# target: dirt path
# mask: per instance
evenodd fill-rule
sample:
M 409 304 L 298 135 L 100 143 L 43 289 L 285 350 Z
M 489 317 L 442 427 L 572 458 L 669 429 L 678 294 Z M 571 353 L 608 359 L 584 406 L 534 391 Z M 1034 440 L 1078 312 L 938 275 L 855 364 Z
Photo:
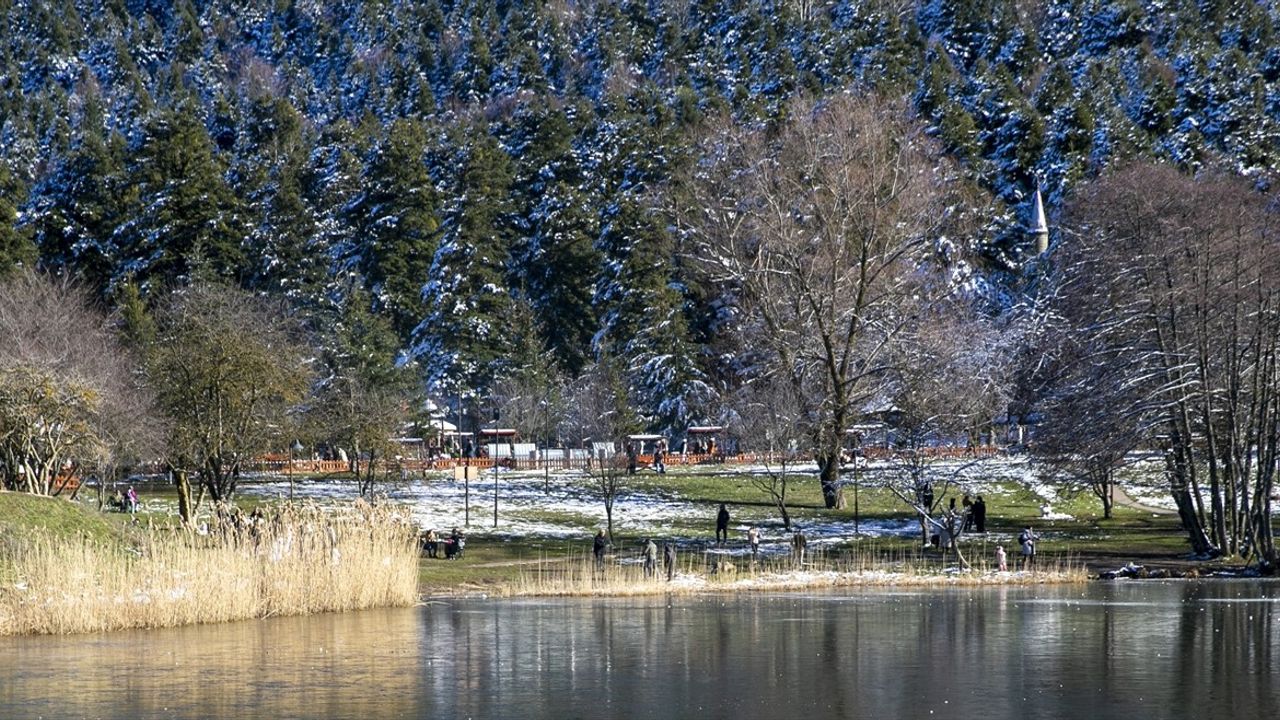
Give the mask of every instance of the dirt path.
M 1144 512 L 1160 515 L 1175 515 L 1177 511 L 1169 509 L 1157 507 L 1141 503 L 1130 496 L 1118 484 L 1114 489 L 1114 498 L 1117 505 Z

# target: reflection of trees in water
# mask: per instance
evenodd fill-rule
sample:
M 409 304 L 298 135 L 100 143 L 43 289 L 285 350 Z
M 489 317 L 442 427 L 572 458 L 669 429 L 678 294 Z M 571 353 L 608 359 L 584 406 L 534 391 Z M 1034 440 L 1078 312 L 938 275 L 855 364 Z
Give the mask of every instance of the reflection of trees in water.
M 1271 683 L 1280 636 L 1278 588 L 1267 584 L 1225 583 L 1177 584 L 1117 583 L 1061 588 L 972 588 L 932 591 L 853 591 L 834 595 L 434 602 L 416 609 L 291 618 L 159 631 L 62 638 L 0 638 L 0 656 L 21 658 L 21 664 L 4 671 L 0 716 L 252 716 L 611 718 L 873 718 L 925 716 L 930 710 L 951 717 L 1174 717 L 1203 706 L 1215 716 L 1261 717 L 1277 709 Z
M 1254 601 L 1241 591 L 1241 582 L 1211 582 L 1207 583 L 1188 583 L 1183 586 L 1183 599 L 1176 633 L 1170 638 L 1172 655 L 1177 661 L 1177 676 L 1185 680 L 1175 685 L 1175 696 L 1180 703 L 1212 704 L 1213 713 L 1225 717 L 1256 713 L 1259 708 L 1276 709 L 1275 689 L 1270 684 L 1277 669 L 1276 648 L 1280 646 L 1280 626 L 1276 621 L 1278 594 L 1274 585 L 1258 583 L 1263 596 Z M 1258 683 L 1240 683 L 1239 678 L 1258 678 Z M 1202 691 L 1205 687 L 1212 689 L 1207 698 Z

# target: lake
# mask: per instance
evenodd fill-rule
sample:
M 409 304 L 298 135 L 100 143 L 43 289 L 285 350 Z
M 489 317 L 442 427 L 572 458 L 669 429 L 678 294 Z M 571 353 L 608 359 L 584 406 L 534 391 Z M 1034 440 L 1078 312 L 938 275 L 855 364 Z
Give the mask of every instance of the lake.
M 1092 583 L 1086 586 L 933 590 L 883 589 L 823 593 L 619 599 L 438 600 L 413 608 L 89 636 L 0 638 L 0 717 L 137 717 L 550 718 L 725 718 L 1097 718 L 1264 717 L 1280 711 L 1280 584 L 1254 581 Z

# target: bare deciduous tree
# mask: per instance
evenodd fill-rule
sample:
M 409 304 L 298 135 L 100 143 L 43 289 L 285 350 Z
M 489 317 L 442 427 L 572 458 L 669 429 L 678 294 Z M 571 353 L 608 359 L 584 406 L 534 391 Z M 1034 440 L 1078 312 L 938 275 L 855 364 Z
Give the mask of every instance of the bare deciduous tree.
M 957 542 L 965 530 L 964 509 L 956 511 L 943 501 L 962 476 L 984 461 L 981 457 L 939 459 L 933 451 L 937 448 L 969 444 L 1007 404 L 1005 372 L 1011 343 L 1005 331 L 957 298 L 922 308 L 916 322 L 909 326 L 891 352 L 892 361 L 881 388 L 892 425 L 894 454 L 876 476 L 918 515 L 923 541 L 934 531 L 949 538 L 948 544 L 962 564 L 967 564 Z
M 628 457 L 621 451 L 625 444 L 627 435 L 638 430 L 639 421 L 627 397 L 624 381 L 610 358 L 606 357 L 586 369 L 570 390 L 568 416 L 565 423 L 570 433 L 586 442 L 612 443 L 614 450 L 593 457 L 585 470 L 593 488 L 600 496 L 605 505 L 607 532 L 612 543 L 614 506 L 625 485 L 629 474 Z
M 809 447 L 818 460 L 825 503 L 831 508 L 841 504 L 839 484 L 841 445 L 849 422 L 884 370 L 887 353 L 935 288 L 927 268 L 937 236 L 948 219 L 941 160 L 910 119 L 906 107 L 871 97 L 838 96 L 818 105 L 799 104 L 792 109 L 789 122 L 775 134 L 732 126 L 718 127 L 705 143 L 705 160 L 697 165 L 677 213 L 685 232 L 687 252 L 734 303 L 739 328 L 762 363 L 788 378 L 808 417 Z
M 1275 209 L 1244 180 L 1207 171 L 1193 179 L 1168 166 L 1138 163 L 1089 185 L 1071 204 L 1067 239 L 1060 254 L 1054 311 L 1062 342 L 1055 346 L 1054 393 L 1095 393 L 1107 399 L 1092 406 L 1104 427 L 1119 420 L 1132 426 L 1165 454 L 1169 487 L 1195 552 L 1252 554 L 1268 565 L 1276 563 L 1271 502 L 1280 436 L 1276 429 L 1280 411 L 1280 248 Z M 1082 442 L 1080 454 L 1106 459 Z
M 792 483 L 800 479 L 795 467 L 807 459 L 807 439 L 810 435 L 800 401 L 794 394 L 790 379 L 766 374 L 746 384 L 738 394 L 736 417 L 729 427 L 730 431 L 744 439 L 749 449 L 761 453 L 764 472 L 750 474 L 751 484 L 766 495 L 777 510 L 785 530 L 791 531 L 791 518 L 787 503 L 788 491 Z
M 286 443 L 289 415 L 308 391 L 310 371 L 297 328 L 278 305 L 233 288 L 217 285 L 197 285 L 177 291 L 158 315 L 158 336 L 149 356 L 149 373 L 161 406 L 172 422 L 168 450 L 179 493 L 180 513 L 189 522 L 206 491 L 214 502 L 228 502 L 233 498 L 243 462 Z M 201 494 L 192 502 L 188 478 L 188 472 L 199 472 Z
M 137 363 L 131 354 L 120 345 L 110 319 L 92 308 L 87 295 L 69 281 L 52 279 L 30 271 L 19 271 L 0 287 L 0 334 L 6 341 L 0 348 L 0 455 L 4 487 L 42 494 L 56 494 L 63 488 L 59 477 L 69 465 L 77 473 L 101 473 L 123 461 L 146 453 L 154 426 L 148 393 L 138 383 Z

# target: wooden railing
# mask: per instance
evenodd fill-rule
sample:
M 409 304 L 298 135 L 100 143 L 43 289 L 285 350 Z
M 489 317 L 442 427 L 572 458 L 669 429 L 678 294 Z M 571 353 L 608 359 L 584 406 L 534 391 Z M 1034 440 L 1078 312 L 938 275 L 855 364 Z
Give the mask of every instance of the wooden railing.
M 474 467 L 480 469 L 491 469 L 496 463 L 499 467 L 520 470 L 563 470 L 588 468 L 599 463 L 599 458 L 565 455 L 553 458 L 508 457 L 448 458 L 439 457 L 427 459 L 405 458 L 378 461 L 379 470 L 387 472 L 417 472 L 451 470 L 457 467 Z M 908 451 L 877 447 L 862 448 L 859 452 L 868 459 L 876 461 L 905 460 L 913 455 L 932 460 L 986 459 L 1000 455 L 1001 449 L 991 446 L 971 447 L 931 447 Z M 243 466 L 246 472 L 317 475 L 338 474 L 353 471 L 353 462 L 301 459 L 289 460 L 274 456 L 266 456 Z M 776 465 L 782 462 L 805 462 L 807 458 L 786 457 L 783 453 L 695 454 L 670 453 L 664 457 L 665 465 L 674 467 L 716 464 L 733 465 Z M 637 455 L 637 466 L 643 468 L 653 467 L 653 455 Z

